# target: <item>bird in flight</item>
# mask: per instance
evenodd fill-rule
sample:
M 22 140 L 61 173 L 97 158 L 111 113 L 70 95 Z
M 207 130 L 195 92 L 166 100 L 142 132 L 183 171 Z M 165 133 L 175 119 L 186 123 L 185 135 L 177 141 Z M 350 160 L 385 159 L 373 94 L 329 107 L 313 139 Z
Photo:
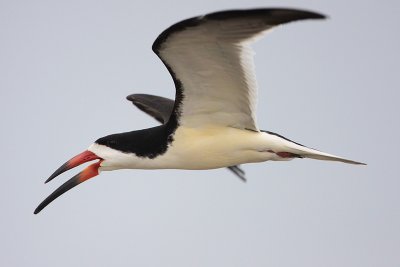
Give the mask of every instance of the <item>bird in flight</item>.
M 98 139 L 86 150 L 66 162 L 47 179 L 46 183 L 62 173 L 89 161 L 96 161 L 62 185 L 50 195 L 35 209 L 34 214 L 38 213 L 56 198 L 77 185 L 97 175 L 102 171 L 108 171 L 120 169 L 179 169 L 198 170 L 237 166 L 244 163 L 251 163 L 269 161 L 285 161 L 297 158 L 308 158 L 322 160 L 336 161 L 353 164 L 365 164 L 306 147 L 273 132 L 260 130 L 256 121 L 257 88 L 251 44 L 273 28 L 281 24 L 306 19 L 324 19 L 324 15 L 315 12 L 293 9 L 264 9 L 234 10 L 216 12 L 183 20 L 171 26 L 162 32 L 153 43 L 152 49 L 161 60 L 171 75 L 175 85 L 176 95 L 173 107 L 169 112 L 168 118 L 153 111 L 153 115 L 163 123 L 157 127 L 109 135 Z M 159 110 L 167 107 L 160 105 Z

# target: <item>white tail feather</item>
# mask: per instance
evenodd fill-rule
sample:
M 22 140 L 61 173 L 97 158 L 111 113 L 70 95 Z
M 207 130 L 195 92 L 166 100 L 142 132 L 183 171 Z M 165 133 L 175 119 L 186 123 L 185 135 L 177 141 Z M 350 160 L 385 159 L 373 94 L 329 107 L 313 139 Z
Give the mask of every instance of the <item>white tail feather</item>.
M 303 157 L 315 159 L 320 160 L 337 161 L 350 164 L 365 165 L 367 165 L 364 163 L 355 161 L 347 159 L 333 155 L 315 150 L 311 149 L 312 152 L 299 152 L 299 155 L 303 156 Z
M 330 154 L 313 149 L 295 143 L 289 140 L 284 139 L 284 141 L 285 145 L 289 152 L 300 155 L 301 156 L 307 158 L 315 159 L 319 160 L 336 161 L 342 162 L 344 163 L 362 165 L 367 165 L 364 163 L 355 161 L 340 157 Z

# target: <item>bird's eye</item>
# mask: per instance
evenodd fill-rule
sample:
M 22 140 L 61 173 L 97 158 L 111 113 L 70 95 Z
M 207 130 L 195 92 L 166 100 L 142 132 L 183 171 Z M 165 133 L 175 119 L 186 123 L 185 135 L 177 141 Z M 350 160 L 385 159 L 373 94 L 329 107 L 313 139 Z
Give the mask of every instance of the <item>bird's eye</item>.
M 117 144 L 117 141 L 115 140 L 112 140 L 108 141 L 109 146 L 110 145 L 114 145 Z

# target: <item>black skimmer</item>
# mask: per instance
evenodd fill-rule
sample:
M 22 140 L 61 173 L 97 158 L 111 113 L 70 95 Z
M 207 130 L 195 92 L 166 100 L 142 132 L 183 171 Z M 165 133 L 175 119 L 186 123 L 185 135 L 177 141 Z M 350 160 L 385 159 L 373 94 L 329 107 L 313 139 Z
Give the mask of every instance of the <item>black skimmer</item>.
M 88 149 L 66 162 L 49 177 L 47 182 L 64 172 L 86 162 L 97 160 L 58 188 L 35 209 L 35 215 L 62 194 L 79 184 L 97 175 L 102 171 L 108 171 L 120 169 L 187 169 L 196 170 L 226 167 L 242 164 L 269 161 L 284 161 L 296 158 L 308 158 L 322 160 L 337 161 L 353 164 L 364 164 L 309 148 L 272 132 L 260 130 L 256 122 L 257 86 L 253 61 L 253 53 L 250 44 L 277 25 L 300 20 L 326 18 L 321 14 L 300 9 L 271 9 L 234 10 L 217 12 L 184 20 L 169 27 L 159 35 L 152 46 L 153 50 L 165 65 L 172 77 L 176 88 L 176 97 L 173 110 L 167 122 L 159 126 L 147 129 L 115 134 L 103 137 L 94 142 Z
M 163 124 L 167 123 L 171 114 L 173 110 L 175 101 L 167 98 L 153 95 L 143 94 L 134 94 L 127 96 L 127 99 L 132 102 L 135 106 L 144 112 L 152 117 L 160 123 Z M 226 167 L 231 171 L 240 179 L 244 182 L 246 182 L 245 171 L 239 166 L 230 166 Z

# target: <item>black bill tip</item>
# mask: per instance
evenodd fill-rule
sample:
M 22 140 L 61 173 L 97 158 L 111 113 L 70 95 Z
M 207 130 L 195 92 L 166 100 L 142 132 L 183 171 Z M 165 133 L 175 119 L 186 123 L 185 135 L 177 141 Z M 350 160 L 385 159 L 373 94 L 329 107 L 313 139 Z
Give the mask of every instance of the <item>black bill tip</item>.
M 53 201 L 61 195 L 71 189 L 77 185 L 81 183 L 79 178 L 80 174 L 77 175 L 73 177 L 62 185 L 57 189 L 42 202 L 39 205 L 34 211 L 34 214 L 37 214 Z
M 65 163 L 56 170 L 45 182 L 45 184 L 49 182 L 59 175 L 70 169 L 69 166 L 68 162 Z
M 99 168 L 101 164 L 102 160 L 99 161 L 86 167 L 82 172 L 81 172 L 70 179 L 58 188 L 41 203 L 39 205 L 34 211 L 34 214 L 37 214 L 48 205 L 57 198 L 61 195 L 74 187 L 79 184 L 89 179 L 98 175 L 99 173 Z

